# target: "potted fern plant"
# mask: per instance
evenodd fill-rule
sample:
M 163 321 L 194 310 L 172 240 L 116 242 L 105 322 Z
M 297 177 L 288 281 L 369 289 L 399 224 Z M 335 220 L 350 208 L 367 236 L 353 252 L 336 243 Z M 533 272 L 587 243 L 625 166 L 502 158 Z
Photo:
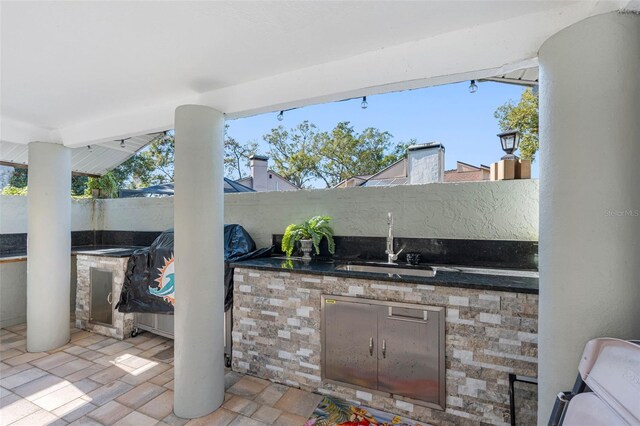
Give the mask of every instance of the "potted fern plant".
M 302 260 L 311 260 L 310 252 L 315 248 L 315 253 L 319 255 L 320 251 L 319 245 L 322 239 L 326 237 L 328 244 L 328 249 L 331 254 L 335 254 L 335 244 L 333 238 L 333 230 L 329 224 L 332 218 L 328 216 L 315 216 L 299 224 L 292 224 L 287 227 L 284 234 L 282 242 L 282 251 L 290 258 L 296 246 L 296 242 L 300 241 L 303 254 Z

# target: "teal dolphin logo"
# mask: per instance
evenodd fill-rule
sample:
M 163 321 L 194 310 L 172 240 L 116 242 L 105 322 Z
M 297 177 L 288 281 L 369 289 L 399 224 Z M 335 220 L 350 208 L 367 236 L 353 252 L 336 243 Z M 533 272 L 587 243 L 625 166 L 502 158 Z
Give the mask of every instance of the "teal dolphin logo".
M 163 298 L 166 301 L 173 305 L 175 304 L 175 299 L 174 295 L 175 289 L 174 260 L 173 256 L 169 259 L 165 258 L 163 267 L 159 268 L 160 276 L 155 280 L 158 284 L 158 288 L 149 287 L 149 293 L 154 296 Z

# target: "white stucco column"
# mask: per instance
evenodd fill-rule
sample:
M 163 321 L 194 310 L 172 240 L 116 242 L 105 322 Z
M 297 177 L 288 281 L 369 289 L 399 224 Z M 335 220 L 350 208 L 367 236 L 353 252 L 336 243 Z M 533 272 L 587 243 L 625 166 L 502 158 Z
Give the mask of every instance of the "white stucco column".
M 71 239 L 71 157 L 69 149 L 61 145 L 51 143 L 33 142 L 28 145 L 28 187 L 27 296 L 27 351 L 32 352 L 46 351 L 65 345 L 70 339 L 70 271 Z
M 544 43 L 539 52 L 541 72 L 540 101 L 540 261 L 539 389 L 538 425 L 547 424 L 555 395 L 560 391 L 570 389 L 576 377 L 578 363 L 585 343 L 592 338 L 607 336 L 627 339 L 640 337 L 640 15 L 610 13 L 590 18 L 559 32 Z
M 218 408 L 224 401 L 224 373 L 223 290 L 224 272 L 223 249 L 223 230 L 224 220 L 223 199 L 224 118 L 223 114 L 209 107 L 193 105 L 177 107 L 175 117 L 175 187 L 174 210 L 175 242 L 175 377 L 174 412 L 178 417 L 193 418 L 208 414 Z

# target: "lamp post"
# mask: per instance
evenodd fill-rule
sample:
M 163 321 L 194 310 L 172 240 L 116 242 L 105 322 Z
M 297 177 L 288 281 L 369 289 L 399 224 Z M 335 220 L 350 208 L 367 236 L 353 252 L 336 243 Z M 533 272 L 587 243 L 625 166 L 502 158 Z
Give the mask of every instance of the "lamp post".
M 515 130 L 508 130 L 508 131 L 500 133 L 497 135 L 500 139 L 502 148 L 506 154 L 500 159 L 505 160 L 515 160 L 519 158 L 512 153 L 517 150 L 521 137 L 521 135 Z

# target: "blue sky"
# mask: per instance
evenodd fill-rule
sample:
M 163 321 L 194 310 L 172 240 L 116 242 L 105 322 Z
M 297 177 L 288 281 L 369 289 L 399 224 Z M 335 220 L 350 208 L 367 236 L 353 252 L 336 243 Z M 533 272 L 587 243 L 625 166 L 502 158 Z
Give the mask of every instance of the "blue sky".
M 510 99 L 517 101 L 524 89 L 518 86 L 489 82 L 478 83 L 479 89 L 474 95 L 468 92 L 469 82 L 366 97 L 369 105 L 364 111 L 360 106 L 361 99 L 311 106 L 285 112 L 283 122 L 277 121 L 276 112 L 228 121 L 228 134 L 240 142 L 257 141 L 260 145 L 262 153 L 268 153 L 268 146 L 261 137 L 280 124 L 290 129 L 306 119 L 315 124 L 321 130 L 331 130 L 339 121 L 350 121 L 357 132 L 370 126 L 392 133 L 394 142 L 407 141 L 415 137 L 420 143 L 435 141 L 445 144 L 445 169 L 455 168 L 456 160 L 476 165 L 483 164 L 490 165 L 504 155 L 497 136 L 499 129 L 493 114 L 496 108 Z M 532 167 L 533 176 L 538 177 L 537 162 Z

